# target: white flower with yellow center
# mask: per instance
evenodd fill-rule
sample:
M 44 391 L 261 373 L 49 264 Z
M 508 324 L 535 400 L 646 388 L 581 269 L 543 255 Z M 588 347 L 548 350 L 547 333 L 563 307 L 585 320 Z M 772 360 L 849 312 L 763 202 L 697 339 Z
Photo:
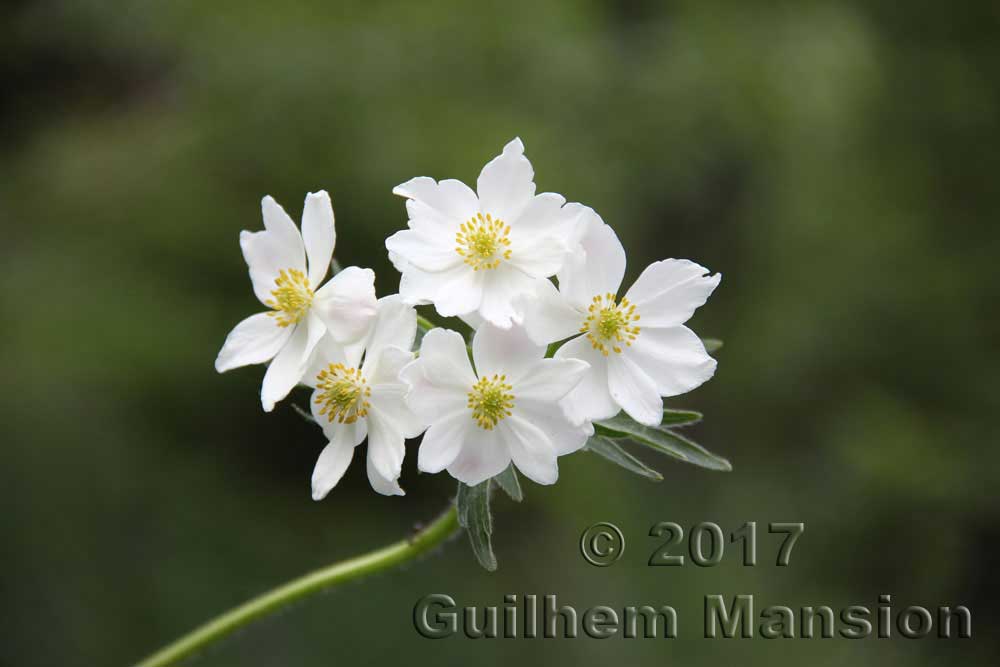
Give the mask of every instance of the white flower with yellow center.
M 375 314 L 374 273 L 370 270 L 349 266 L 320 288 L 330 265 L 336 238 L 333 210 L 327 192 L 307 194 L 303 211 L 301 232 L 277 202 L 269 196 L 261 201 L 265 230 L 260 232 L 241 231 L 240 243 L 249 271 L 255 295 L 269 310 L 242 320 L 229 334 L 216 360 L 216 370 L 220 373 L 241 366 L 270 362 L 262 384 L 261 397 L 264 410 L 269 411 L 301 380 L 310 357 L 319 340 L 327 333 L 339 344 L 354 344 L 365 334 Z
M 343 476 L 353 456 L 354 448 L 367 438 L 367 472 L 372 488 L 385 495 L 404 495 L 398 481 L 405 452 L 405 440 L 420 435 L 425 426 L 408 407 L 404 399 L 408 387 L 400 378 L 400 370 L 413 359 L 412 347 L 416 330 L 416 315 L 413 308 L 402 303 L 397 294 L 379 299 L 375 322 L 364 342 L 344 348 L 328 336 L 319 343 L 303 382 L 313 387 L 311 406 L 313 416 L 321 426 L 329 442 L 318 458 L 312 477 L 312 494 L 315 501 L 324 498 Z
M 475 371 L 470 363 L 467 347 L 460 333 L 444 329 L 433 329 L 424 336 L 418 358 L 402 370 L 402 377 L 411 387 L 406 399 L 412 410 L 429 425 L 418 452 L 418 469 L 433 474 L 444 469 L 461 482 L 472 486 L 502 472 L 512 462 L 520 472 L 540 484 L 553 484 L 558 476 L 557 457 L 580 449 L 594 430 L 589 424 L 573 426 L 558 407 L 558 401 L 576 385 L 589 367 L 585 362 L 565 359 L 544 359 L 545 346 L 533 343 L 520 326 L 504 330 L 485 322 L 475 334 L 472 347 Z
M 641 424 L 658 425 L 662 419 L 662 397 L 675 396 L 694 389 L 713 376 L 716 366 L 698 336 L 683 325 L 698 307 L 703 305 L 722 279 L 719 274 L 709 276 L 706 268 L 687 260 L 668 259 L 649 265 L 620 300 L 617 296 L 626 267 L 625 251 L 614 232 L 592 210 L 581 222 L 580 252 L 575 254 L 558 276 L 559 289 L 549 281 L 537 281 L 535 296 L 523 299 L 523 323 L 534 341 L 547 344 L 577 336 L 560 347 L 554 357 L 586 361 L 591 367 L 580 384 L 561 401 L 568 419 L 576 423 L 610 418 L 622 410 Z
M 558 194 L 546 193 L 535 196 L 534 173 L 520 140 L 516 139 L 506 145 L 502 153 L 483 168 L 477 183 L 478 194 L 458 180 L 435 181 L 427 177 L 418 177 L 396 187 L 392 192 L 407 198 L 408 229 L 396 233 L 385 242 L 390 258 L 401 273 L 400 294 L 410 304 L 433 304 L 441 315 L 479 317 L 506 329 L 516 314 L 511 301 L 518 295 L 530 292 L 535 279 L 553 276 L 562 267 L 568 247 L 563 238 L 568 212 L 564 209 L 565 199 Z

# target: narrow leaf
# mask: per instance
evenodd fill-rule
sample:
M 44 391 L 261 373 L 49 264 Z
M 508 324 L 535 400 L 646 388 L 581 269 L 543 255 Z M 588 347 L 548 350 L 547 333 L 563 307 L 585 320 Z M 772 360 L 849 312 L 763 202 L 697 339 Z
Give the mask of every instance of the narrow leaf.
M 613 417 L 593 423 L 596 429 L 613 438 L 620 438 L 634 435 L 637 429 L 646 428 L 660 430 L 673 426 L 687 426 L 701 421 L 703 415 L 693 410 L 663 410 L 663 420 L 659 426 L 644 426 L 630 417 L 623 411 Z
M 656 482 L 662 481 L 664 477 L 658 472 L 650 468 L 622 448 L 618 443 L 604 436 L 593 436 L 587 442 L 586 449 L 631 472 Z
M 703 418 L 703 414 L 695 411 L 686 410 L 664 409 L 661 427 L 665 427 L 669 426 L 673 427 L 686 426 L 700 422 Z
M 723 341 L 719 339 L 711 338 L 703 338 L 702 342 L 705 347 L 706 351 L 710 354 L 717 351 L 723 347 Z
M 509 497 L 516 502 L 521 502 L 523 499 L 523 492 L 515 469 L 512 464 L 501 473 L 493 478 Z
M 664 409 L 661 423 L 659 427 L 648 427 L 652 428 L 659 428 L 685 426 L 700 422 L 703 418 L 702 413 L 689 410 Z M 607 431 L 612 431 L 624 435 L 629 435 L 633 433 L 636 426 L 641 426 L 630 417 L 622 410 L 616 416 L 594 423 Z
M 596 433 L 613 438 L 627 437 L 637 443 L 689 463 L 717 471 L 731 471 L 732 467 L 728 460 L 712 453 L 697 443 L 666 428 L 655 428 L 641 425 L 623 413 L 611 419 L 594 423 Z
M 456 501 L 459 523 L 464 527 L 469 535 L 472 548 L 478 562 L 488 571 L 493 571 L 497 569 L 497 561 L 493 551 L 491 542 L 492 526 L 492 519 L 489 506 L 490 480 L 472 487 L 459 483 Z

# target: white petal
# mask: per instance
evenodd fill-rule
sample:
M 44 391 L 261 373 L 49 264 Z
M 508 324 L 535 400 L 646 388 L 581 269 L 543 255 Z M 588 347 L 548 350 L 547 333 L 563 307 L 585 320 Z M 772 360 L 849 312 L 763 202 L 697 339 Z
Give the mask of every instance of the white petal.
M 477 312 L 472 313 L 468 313 L 460 316 L 460 319 L 474 331 L 479 329 L 486 320 Z
M 397 254 L 389 252 L 388 256 L 393 265 L 400 274 L 399 294 L 403 301 L 410 305 L 423 305 L 431 303 L 441 286 L 453 280 L 459 272 L 465 269 L 465 265 L 459 265 L 447 271 L 437 272 L 428 272 L 418 269 Z
M 569 250 L 568 246 L 562 241 L 554 237 L 543 237 L 517 242 L 512 242 L 510 264 L 532 278 L 546 278 L 554 275 L 562 269 Z
M 522 399 L 555 402 L 560 400 L 576 387 L 590 367 L 589 363 L 575 359 L 556 359 L 543 359 L 530 367 L 515 383 L 513 390 L 518 401 Z
M 314 289 L 320 285 L 329 268 L 333 254 L 336 238 L 334 215 L 329 195 L 325 190 L 306 195 L 302 220 L 302 237 L 308 259 L 308 276 L 310 284 Z
M 276 287 L 275 282 L 282 270 L 295 269 L 305 272 L 304 255 L 300 247 L 297 251 L 281 241 L 270 231 L 253 232 L 243 231 L 240 235 L 240 244 L 249 272 L 255 294 L 260 302 L 265 305 L 273 298 L 271 293 Z
M 366 344 L 366 365 L 371 358 L 377 361 L 383 349 L 390 345 L 407 351 L 412 348 L 416 332 L 416 312 L 413 307 L 404 303 L 398 294 L 384 297 L 378 300 L 375 320 Z
M 278 327 L 276 320 L 267 313 L 258 313 L 243 320 L 234 327 L 227 337 L 215 361 L 215 369 L 220 373 L 239 367 L 252 364 L 264 363 L 274 357 L 292 334 L 290 327 Z
M 405 493 L 398 483 L 398 477 L 394 479 L 387 479 L 382 476 L 375 467 L 369 450 L 366 466 L 368 478 L 373 490 L 382 495 L 395 496 L 403 496 Z
M 685 326 L 676 326 L 667 329 L 651 328 L 643 329 L 632 345 L 623 352 L 637 363 L 654 382 L 660 396 L 675 396 L 692 390 L 702 384 L 713 376 L 717 365 L 715 360 L 708 355 L 700 338 Z
M 405 385 L 400 377 L 402 369 L 414 359 L 414 353 L 394 346 L 385 346 L 375 355 L 367 352 L 362 371 L 372 385 L 381 384 L 399 384 L 405 391 Z
M 358 446 L 368 435 L 367 419 L 359 419 L 352 423 L 342 423 L 330 419 L 329 415 L 320 414 L 321 406 L 316 400 L 319 394 L 315 389 L 310 397 L 310 408 L 312 416 L 323 431 L 325 436 L 331 441 L 342 440 L 353 446 Z
M 275 403 L 285 398 L 291 390 L 303 378 L 313 350 L 324 333 L 323 326 L 313 314 L 309 313 L 305 319 L 298 323 L 288 340 L 269 365 L 262 384 L 261 397 L 263 409 L 267 412 L 273 410 Z
M 421 343 L 419 363 L 423 366 L 426 377 L 435 384 L 442 386 L 458 386 L 466 389 L 476 382 L 476 378 L 472 370 L 464 338 L 457 332 L 439 327 L 427 332 Z
M 406 272 L 411 265 L 404 258 L 397 254 L 387 250 L 387 255 L 394 268 L 400 273 Z
M 450 384 L 438 385 L 429 380 L 425 364 L 419 359 L 404 368 L 401 374 L 409 389 L 405 395 L 406 406 L 426 424 L 432 424 L 454 415 L 467 413 L 468 393 L 474 383 L 472 382 L 460 388 Z
M 299 232 L 299 229 L 281 206 L 272 196 L 269 195 L 260 200 L 260 211 L 264 221 L 264 228 L 273 235 L 276 242 L 295 250 L 302 255 L 301 265 L 305 268 L 305 250 L 302 245 L 302 236 Z
M 410 229 L 405 229 L 397 232 L 386 239 L 385 244 L 388 251 L 403 258 L 414 267 L 427 271 L 436 272 L 447 270 L 463 263 L 464 259 L 456 250 L 456 241 L 454 235 L 439 234 L 435 235 Z
M 524 148 L 521 140 L 516 138 L 505 146 L 502 153 L 487 164 L 482 170 L 477 182 L 480 210 L 503 220 L 509 224 L 517 219 L 535 194 L 534 173 L 531 164 L 523 154 Z
M 418 451 L 418 467 L 422 472 L 437 473 L 451 465 L 459 454 L 472 429 L 476 427 L 470 413 L 466 412 L 454 414 L 447 418 L 432 424 L 425 433 Z
M 527 335 L 523 327 L 514 326 L 509 329 L 502 329 L 486 322 L 474 335 L 472 347 L 476 370 L 479 377 L 491 376 L 495 374 L 507 376 L 508 382 L 514 384 L 544 357 L 546 346 L 534 343 Z
M 517 302 L 520 306 L 521 320 L 529 336 L 539 344 L 547 344 L 565 339 L 578 333 L 586 318 L 586 314 L 572 307 L 569 302 L 549 279 L 535 280 L 533 293 L 522 297 Z
M 419 358 L 406 366 L 400 372 L 400 378 L 411 387 L 406 395 L 407 405 L 426 423 L 433 423 L 460 412 L 467 412 L 468 393 L 476 381 L 469 359 L 464 339 L 456 332 L 436 327 L 423 337 Z
M 411 410 L 405 400 L 405 396 L 408 386 L 403 384 L 392 385 L 384 384 L 372 386 L 372 392 L 369 400 L 372 406 L 371 414 L 378 414 L 379 418 L 388 422 L 406 439 L 414 438 L 420 435 L 426 428 L 427 424 Z
M 523 239 L 537 239 L 548 236 L 563 236 L 565 226 L 574 216 L 574 210 L 566 211 L 563 207 L 566 202 L 564 196 L 554 193 L 541 193 L 531 199 L 519 217 L 515 220 L 508 221 L 512 227 L 511 236 Z
M 407 209 L 411 220 L 425 221 L 432 224 L 436 223 L 446 228 L 456 227 L 473 216 L 479 211 L 479 202 L 477 196 L 469 187 L 457 180 L 448 179 L 437 182 L 428 177 L 417 177 L 393 188 L 393 194 L 408 198 Z
M 569 256 L 563 269 L 558 275 L 560 292 L 575 306 L 587 308 L 594 296 L 608 293 L 617 294 L 626 268 L 626 258 L 624 248 L 611 227 L 603 223 L 597 215 L 591 211 L 583 220 L 586 230 L 580 240 L 581 253 L 574 253 Z
M 258 232 L 242 231 L 240 237 L 240 242 L 244 257 L 248 265 L 251 279 L 257 298 L 265 305 L 271 298 L 271 292 L 275 287 L 275 281 L 281 270 L 293 269 L 305 272 L 306 268 L 304 248 L 302 238 L 296 226 L 276 201 L 269 196 L 262 199 L 262 215 L 266 231 Z
M 312 498 L 317 501 L 322 500 L 337 484 L 343 476 L 353 456 L 354 446 L 343 438 L 339 438 L 330 442 L 322 451 L 316 463 L 312 476 Z
M 484 271 L 475 271 L 470 267 L 464 265 L 454 273 L 454 279 L 440 287 L 434 299 L 434 304 L 438 313 L 444 317 L 459 316 L 478 310 L 483 298 Z
M 473 426 L 467 432 L 461 451 L 447 469 L 449 473 L 458 480 L 470 486 L 478 484 L 502 472 L 511 462 L 510 452 L 498 429 L 488 430 L 478 428 L 469 416 L 469 423 Z
M 265 196 L 262 200 L 262 217 L 265 228 L 275 244 L 280 246 L 294 259 L 294 263 L 283 268 L 296 268 L 302 270 L 306 269 L 303 241 L 299 230 L 281 206 L 271 196 Z
M 480 272 L 483 286 L 482 299 L 478 313 L 484 320 L 502 328 L 508 328 L 520 315 L 515 305 L 516 300 L 521 296 L 530 293 L 533 288 L 534 280 L 516 269 L 502 266 L 496 269 Z
M 429 273 L 414 268 L 401 273 L 399 287 L 399 293 L 404 302 L 410 305 L 424 305 L 432 303 L 434 293 L 436 295 L 440 280 L 439 276 L 445 275 L 441 273 Z
M 587 440 L 593 433 L 593 426 L 588 422 L 577 424 L 572 424 L 558 407 L 553 406 L 551 402 L 530 400 L 518 400 L 516 407 L 517 413 L 523 418 L 543 431 L 551 441 L 558 456 L 566 455 L 579 450 L 585 445 Z
M 401 272 L 399 291 L 401 299 L 408 305 L 418 305 L 434 303 L 439 314 L 444 316 L 479 317 L 476 313 L 482 303 L 485 271 L 478 272 L 463 263 L 442 271 L 432 272 L 421 270 L 391 251 L 389 255 L 397 269 Z
M 368 464 L 375 469 L 382 479 L 395 481 L 399 478 L 405 453 L 405 440 L 403 436 L 390 421 L 380 418 L 376 413 L 371 413 L 368 419 Z
M 610 418 L 619 412 L 620 408 L 611 395 L 609 387 L 607 365 L 609 360 L 599 351 L 594 349 L 585 336 L 581 336 L 566 343 L 556 351 L 555 358 L 578 359 L 589 363 L 590 367 L 583 375 L 579 382 L 560 402 L 563 412 L 570 421 L 575 424 Z
M 411 387 L 401 378 L 402 369 L 413 360 L 413 353 L 393 346 L 383 348 L 377 361 L 371 361 L 367 357 L 362 370 L 371 387 L 370 401 L 372 408 L 370 412 L 389 422 L 406 438 L 416 437 L 426 428 L 426 424 L 406 405 L 405 396 Z
M 376 314 L 376 301 L 374 285 L 374 273 L 369 269 L 363 269 L 352 266 L 342 270 L 315 293 L 311 310 L 320 317 L 332 336 L 338 343 L 345 344 L 358 341 L 366 334 Z
M 669 327 L 685 323 L 697 308 L 704 304 L 721 280 L 721 274 L 708 275 L 708 269 L 688 260 L 668 259 L 651 264 L 646 268 L 626 294 L 627 298 L 636 305 L 641 318 L 640 324 L 643 328 L 651 326 L 660 327 Z
M 351 350 L 351 359 L 347 355 L 348 350 L 342 345 L 336 342 L 327 332 L 316 345 L 307 364 L 300 382 L 311 387 L 315 387 L 318 374 L 332 364 L 343 364 L 347 366 L 356 366 L 359 355 L 356 350 Z
M 608 371 L 609 387 L 612 397 L 627 414 L 640 423 L 652 426 L 659 425 L 662 420 L 663 404 L 655 384 L 637 364 L 624 354 L 613 353 L 608 359 Z
M 590 228 L 594 221 L 599 225 L 605 224 L 600 216 L 591 208 L 577 202 L 571 202 L 564 205 L 561 211 L 561 217 L 563 221 L 560 227 L 558 235 L 563 238 L 574 252 L 580 244 L 583 236 Z
M 538 427 L 515 414 L 504 419 L 498 426 L 504 436 L 512 460 L 518 471 L 537 483 L 545 485 L 553 484 L 558 478 L 557 456 L 554 445 L 548 436 Z

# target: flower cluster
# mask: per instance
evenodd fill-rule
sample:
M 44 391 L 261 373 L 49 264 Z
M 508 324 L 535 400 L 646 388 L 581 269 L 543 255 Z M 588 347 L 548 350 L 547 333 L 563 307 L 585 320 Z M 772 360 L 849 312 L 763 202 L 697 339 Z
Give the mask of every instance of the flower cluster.
M 553 484 L 558 476 L 557 457 L 579 451 L 595 433 L 594 424 L 623 413 L 639 427 L 658 427 L 664 415 L 663 399 L 690 391 L 712 377 L 717 366 L 700 339 L 684 324 L 718 286 L 721 277 L 688 260 L 667 259 L 648 266 L 624 295 L 619 295 L 626 266 L 625 252 L 614 231 L 591 209 L 553 193 L 536 194 L 533 169 L 517 138 L 481 170 L 475 191 L 460 181 L 417 177 L 392 190 L 407 201 L 408 227 L 385 240 L 390 259 L 401 274 L 399 293 L 376 300 L 373 271 L 349 266 L 325 282 L 336 240 L 333 210 L 326 191 L 307 195 L 300 230 L 271 197 L 262 201 L 264 232 L 242 232 L 240 240 L 255 294 L 267 310 L 243 320 L 230 333 L 215 363 L 219 373 L 243 365 L 269 362 L 261 390 L 262 407 L 268 412 L 299 383 L 312 387 L 311 412 L 329 442 L 318 458 L 312 478 L 313 498 L 322 500 L 341 479 L 358 445 L 367 439 L 367 473 L 373 489 L 384 495 L 403 495 L 399 482 L 406 441 L 423 434 L 417 458 L 418 469 L 431 474 L 445 470 L 470 488 L 503 473 L 511 466 L 538 484 Z M 472 328 L 471 345 L 458 331 L 427 327 L 416 351 L 417 305 L 432 305 L 440 316 L 458 316 Z

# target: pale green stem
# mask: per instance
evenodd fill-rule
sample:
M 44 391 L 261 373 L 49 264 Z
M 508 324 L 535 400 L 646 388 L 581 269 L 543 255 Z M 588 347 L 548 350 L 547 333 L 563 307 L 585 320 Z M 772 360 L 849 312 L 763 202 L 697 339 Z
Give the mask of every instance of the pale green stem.
M 135 667 L 161 667 L 172 665 L 224 637 L 235 630 L 259 618 L 329 587 L 387 569 L 415 558 L 442 543 L 459 529 L 455 507 L 452 506 L 434 521 L 410 537 L 372 552 L 330 565 L 282 585 L 218 616 L 138 663 Z
M 416 315 L 418 327 L 422 328 L 425 332 L 437 327 L 438 325 L 433 322 L 427 318 L 418 314 Z

